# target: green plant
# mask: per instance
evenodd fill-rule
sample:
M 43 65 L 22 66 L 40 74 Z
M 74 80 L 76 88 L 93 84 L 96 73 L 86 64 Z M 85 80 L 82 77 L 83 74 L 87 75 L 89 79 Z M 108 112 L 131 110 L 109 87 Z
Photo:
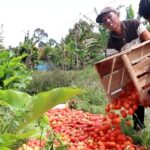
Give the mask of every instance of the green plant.
M 149 125 L 143 129 L 142 129 L 139 131 L 138 132 L 134 130 L 132 125 L 130 126 L 126 125 L 125 121 L 126 122 L 128 120 L 132 121 L 131 120 L 131 118 L 129 117 L 127 118 L 122 120 L 121 124 L 122 130 L 124 133 L 132 138 L 134 142 L 135 143 L 139 145 L 143 145 L 149 149 L 150 147 L 150 127 Z
M 31 77 L 31 73 L 21 61 L 21 60 L 28 55 L 24 54 L 20 56 L 16 57 L 15 58 L 11 52 L 4 50 L 6 51 L 0 51 L 0 89 L 13 89 L 22 90 L 26 88 L 26 87 L 30 82 L 32 78 Z
M 150 127 L 149 126 L 142 130 L 141 134 L 140 132 L 140 135 L 142 139 L 142 144 L 146 146 L 147 146 L 148 149 L 150 149 Z
M 121 126 L 123 133 L 124 133 L 129 136 L 133 139 L 135 143 L 140 144 L 142 144 L 142 139 L 133 128 L 133 126 L 128 126 L 126 123 L 127 120 L 130 120 L 131 122 L 131 117 L 129 117 L 125 119 L 122 119 Z

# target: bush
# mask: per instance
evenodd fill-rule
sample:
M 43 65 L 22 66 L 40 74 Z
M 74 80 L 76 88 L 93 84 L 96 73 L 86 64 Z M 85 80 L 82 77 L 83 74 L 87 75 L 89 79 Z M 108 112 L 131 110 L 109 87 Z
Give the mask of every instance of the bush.
M 61 70 L 56 69 L 52 71 L 34 71 L 33 74 L 33 79 L 31 83 L 27 88 L 27 89 L 26 93 L 27 92 L 32 95 L 37 93 L 39 92 L 46 91 L 59 87 L 69 87 L 72 83 L 73 79 L 74 81 L 75 75 L 76 74 L 72 74 L 72 72 L 63 71 Z

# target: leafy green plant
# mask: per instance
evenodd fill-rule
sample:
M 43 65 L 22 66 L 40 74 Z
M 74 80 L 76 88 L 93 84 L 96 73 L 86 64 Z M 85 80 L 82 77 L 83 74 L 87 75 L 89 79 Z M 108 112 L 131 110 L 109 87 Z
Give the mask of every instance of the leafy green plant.
M 50 91 L 40 93 L 36 95 L 32 96 L 28 95 L 27 93 L 11 90 L 0 90 L 0 108 L 7 109 L 9 115 L 5 116 L 4 114 L 2 118 L 1 117 L 0 128 L 0 134 L 1 132 L 0 139 L 0 146 L 7 149 L 9 148 L 11 149 L 14 144 L 21 139 L 24 139 L 29 137 L 37 132 L 37 130 L 30 128 L 30 131 L 28 127 L 28 126 L 36 120 L 41 116 L 42 116 L 44 112 L 48 111 L 51 108 L 60 103 L 64 103 L 72 97 L 83 92 L 83 90 L 76 88 L 57 88 Z M 43 128 L 42 124 L 39 126 Z
M 140 134 L 140 135 L 142 139 L 142 144 L 146 146 L 147 146 L 148 149 L 150 149 L 150 127 L 146 127 L 148 128 L 143 129 L 141 133 Z
M 12 88 L 13 89 L 22 90 L 26 88 L 27 84 L 29 84 L 32 78 L 31 77 L 31 73 L 21 61 L 21 60 L 28 55 L 24 54 L 20 56 L 16 57 L 15 58 L 11 52 L 4 50 L 5 51 L 0 51 L 0 89 L 8 89 Z
M 125 124 L 127 123 L 124 123 L 128 120 L 132 121 L 130 120 L 132 120 L 131 117 L 127 117 L 129 118 L 123 119 L 122 120 L 121 124 L 122 130 L 124 133 L 132 138 L 134 142 L 135 143 L 139 145 L 143 145 L 143 146 L 147 147 L 148 150 L 150 147 L 150 127 L 149 125 L 143 129 L 139 130 L 140 131 L 135 131 L 133 128 L 133 126 L 129 126 Z
M 133 139 L 135 143 L 140 144 L 142 144 L 142 139 L 140 135 L 138 134 L 137 133 L 133 128 L 133 126 L 129 126 L 125 124 L 127 123 L 124 123 L 128 120 L 132 121 L 131 120 L 131 117 L 127 117 L 129 118 L 123 119 L 122 120 L 121 124 L 122 130 L 125 134 L 129 136 Z

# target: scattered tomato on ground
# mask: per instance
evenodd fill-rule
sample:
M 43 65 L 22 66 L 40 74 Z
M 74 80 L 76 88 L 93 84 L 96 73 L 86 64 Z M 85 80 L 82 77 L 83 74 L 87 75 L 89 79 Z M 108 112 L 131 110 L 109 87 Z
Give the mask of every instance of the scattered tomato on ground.
M 121 92 L 118 98 L 112 100 L 112 103 L 108 104 L 106 107 L 106 115 L 94 114 L 86 112 L 84 112 L 80 110 L 75 110 L 67 108 L 61 109 L 55 109 L 49 110 L 46 114 L 48 115 L 49 119 L 49 123 L 55 132 L 55 133 L 60 135 L 63 142 L 68 145 L 68 150 L 146 150 L 146 148 L 139 146 L 134 144 L 132 138 L 128 136 L 125 135 L 122 131 L 120 126 L 121 120 L 125 118 L 130 115 L 133 115 L 135 111 L 140 103 L 138 95 L 133 85 L 129 84 L 125 86 L 125 87 Z M 33 147 L 38 145 L 40 147 L 44 147 L 45 142 L 42 141 L 42 143 L 36 142 L 31 142 L 35 144 L 30 143 L 30 139 L 27 144 L 32 146 Z M 128 121 L 125 123 L 130 126 L 132 122 Z M 57 146 L 59 145 L 58 141 L 55 141 L 55 145 Z M 118 110 L 117 114 L 116 110 Z

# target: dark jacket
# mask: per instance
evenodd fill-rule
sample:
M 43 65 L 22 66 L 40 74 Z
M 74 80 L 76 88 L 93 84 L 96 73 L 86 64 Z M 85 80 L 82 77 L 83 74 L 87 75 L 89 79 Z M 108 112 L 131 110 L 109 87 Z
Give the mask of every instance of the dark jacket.
M 110 49 L 115 49 L 120 52 L 122 47 L 127 43 L 129 43 L 133 40 L 137 38 L 138 38 L 137 31 L 138 27 L 140 23 L 138 20 L 134 19 L 130 20 L 122 21 L 123 32 L 123 36 L 122 37 L 118 36 L 115 32 L 110 32 L 110 36 L 108 42 L 107 48 Z

